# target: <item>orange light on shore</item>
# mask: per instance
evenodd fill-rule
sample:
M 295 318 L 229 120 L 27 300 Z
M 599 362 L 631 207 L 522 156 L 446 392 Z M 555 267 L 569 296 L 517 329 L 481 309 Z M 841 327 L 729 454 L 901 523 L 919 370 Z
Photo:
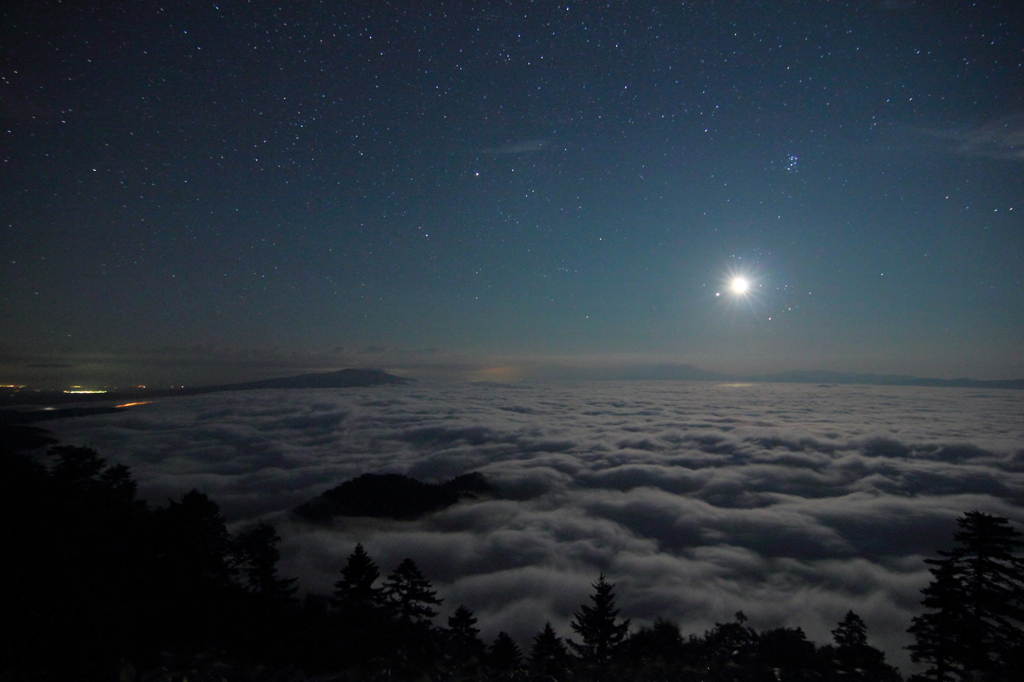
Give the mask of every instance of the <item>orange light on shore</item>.
M 69 394 L 102 394 L 108 392 L 105 390 L 79 390 L 65 390 L 64 393 Z
M 140 405 L 148 404 L 153 401 L 142 401 L 140 402 L 132 402 L 119 405 L 116 405 L 115 408 L 123 408 Z

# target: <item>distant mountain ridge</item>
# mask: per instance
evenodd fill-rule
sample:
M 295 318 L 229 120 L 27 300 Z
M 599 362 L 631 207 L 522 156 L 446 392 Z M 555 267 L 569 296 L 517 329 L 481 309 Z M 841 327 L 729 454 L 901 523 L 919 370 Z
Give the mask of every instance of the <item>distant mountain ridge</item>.
M 868 373 L 848 373 L 820 370 L 812 371 L 796 370 L 787 372 L 749 377 L 746 381 L 785 383 L 817 383 L 922 386 L 1024 389 L 1024 379 L 1016 380 L 977 380 L 966 378 L 947 379 L 921 378 L 908 375 L 883 375 Z
M 798 370 L 762 375 L 729 374 L 704 370 L 689 364 L 659 363 L 645 365 L 639 364 L 615 367 L 562 367 L 548 369 L 540 378 L 550 380 L 588 381 L 592 380 L 745 382 L 754 383 L 794 383 L 1004 389 L 1024 390 L 1024 379 L 992 380 L 923 378 L 907 375 L 838 372 L 826 370 Z M 59 391 L 0 391 L 0 407 L 12 407 L 22 405 L 67 405 L 91 402 L 131 402 L 163 397 L 188 396 L 219 392 L 272 389 L 302 389 L 355 388 L 382 385 L 401 385 L 415 381 L 375 369 L 348 369 L 237 383 L 185 388 L 116 390 L 101 394 L 70 394 Z M 79 416 L 99 410 L 112 411 L 116 408 L 69 408 L 54 412 L 38 410 L 2 417 L 0 421 L 24 423 Z
M 29 391 L 0 394 L 0 405 L 10 406 L 21 405 L 52 405 L 91 402 L 111 402 L 140 401 L 161 397 L 187 396 L 230 391 L 274 389 L 300 389 L 355 388 L 383 385 L 396 385 L 408 383 L 412 380 L 396 376 L 378 369 L 354 369 L 350 368 L 329 372 L 308 374 L 238 383 L 184 388 L 115 390 L 98 394 L 70 394 L 59 391 Z M 51 415 L 40 412 L 32 419 L 19 421 L 33 421 L 78 416 L 70 413 Z
M 724 381 L 740 381 L 756 383 L 804 383 L 915 386 L 990 388 L 1024 389 L 1024 379 L 1010 380 L 978 380 L 966 378 L 947 379 L 925 378 L 906 375 L 842 372 L 826 370 L 794 370 L 784 372 L 759 375 L 732 375 L 712 373 L 716 378 L 703 380 Z M 682 365 L 673 374 L 700 373 L 700 369 L 687 365 Z
M 708 381 L 719 382 L 844 384 L 986 388 L 1024 389 L 1024 379 L 1010 380 L 978 380 L 966 378 L 948 379 L 923 378 L 906 375 L 840 372 L 825 370 L 797 370 L 768 374 L 733 374 L 703 370 L 690 364 L 660 363 L 597 368 L 589 367 L 559 368 L 553 371 L 551 378 L 563 380 L 627 380 L 631 381 L 664 380 Z
M 265 389 L 297 389 L 362 387 L 385 384 L 408 384 L 410 380 L 373 369 L 344 369 L 332 372 L 316 373 L 239 383 L 214 386 L 196 390 L 204 392 Z

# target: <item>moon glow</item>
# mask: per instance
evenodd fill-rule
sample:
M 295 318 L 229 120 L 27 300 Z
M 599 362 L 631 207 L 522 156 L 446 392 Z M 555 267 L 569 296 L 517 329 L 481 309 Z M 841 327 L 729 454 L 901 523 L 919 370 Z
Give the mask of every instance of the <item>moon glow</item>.
M 731 282 L 731 290 L 737 294 L 745 294 L 749 289 L 749 284 L 748 280 L 742 277 L 736 277 Z

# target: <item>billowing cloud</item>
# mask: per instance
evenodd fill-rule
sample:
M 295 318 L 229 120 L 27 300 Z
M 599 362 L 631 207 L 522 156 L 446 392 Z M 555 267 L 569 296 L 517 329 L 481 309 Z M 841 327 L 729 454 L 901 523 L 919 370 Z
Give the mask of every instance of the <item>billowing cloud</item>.
M 950 544 L 956 517 L 970 508 L 998 514 L 1024 526 L 1024 436 L 1020 392 L 972 389 L 681 382 L 613 382 L 529 384 L 417 384 L 366 389 L 239 392 L 161 400 L 124 413 L 53 422 L 64 442 L 90 445 L 133 468 L 142 494 L 156 504 L 196 486 L 217 499 L 233 522 L 269 518 L 284 536 L 282 569 L 311 590 L 328 593 L 354 543 L 360 540 L 386 571 L 411 555 L 445 598 L 444 616 L 463 602 L 477 613 L 486 636 L 508 629 L 525 645 L 546 619 L 569 636 L 568 622 L 600 570 L 616 582 L 622 612 L 640 624 L 660 616 L 678 621 L 686 632 L 699 632 L 743 609 L 757 628 L 800 625 L 820 644 L 850 607 L 865 617 L 872 640 L 906 671 L 906 630 L 928 578 L 923 558 Z M 500 495 L 457 505 L 416 521 L 338 519 L 328 526 L 308 525 L 286 510 L 360 473 L 397 472 L 436 482 L 470 471 L 482 471 L 499 488 Z

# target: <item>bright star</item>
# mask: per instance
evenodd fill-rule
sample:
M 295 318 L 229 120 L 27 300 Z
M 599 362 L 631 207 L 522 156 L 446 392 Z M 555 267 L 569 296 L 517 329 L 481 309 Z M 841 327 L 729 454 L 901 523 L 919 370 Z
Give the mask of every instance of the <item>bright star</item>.
M 746 293 L 749 289 L 750 284 L 749 284 L 748 280 L 742 277 L 735 277 L 731 282 L 731 289 L 734 293 L 742 295 Z

